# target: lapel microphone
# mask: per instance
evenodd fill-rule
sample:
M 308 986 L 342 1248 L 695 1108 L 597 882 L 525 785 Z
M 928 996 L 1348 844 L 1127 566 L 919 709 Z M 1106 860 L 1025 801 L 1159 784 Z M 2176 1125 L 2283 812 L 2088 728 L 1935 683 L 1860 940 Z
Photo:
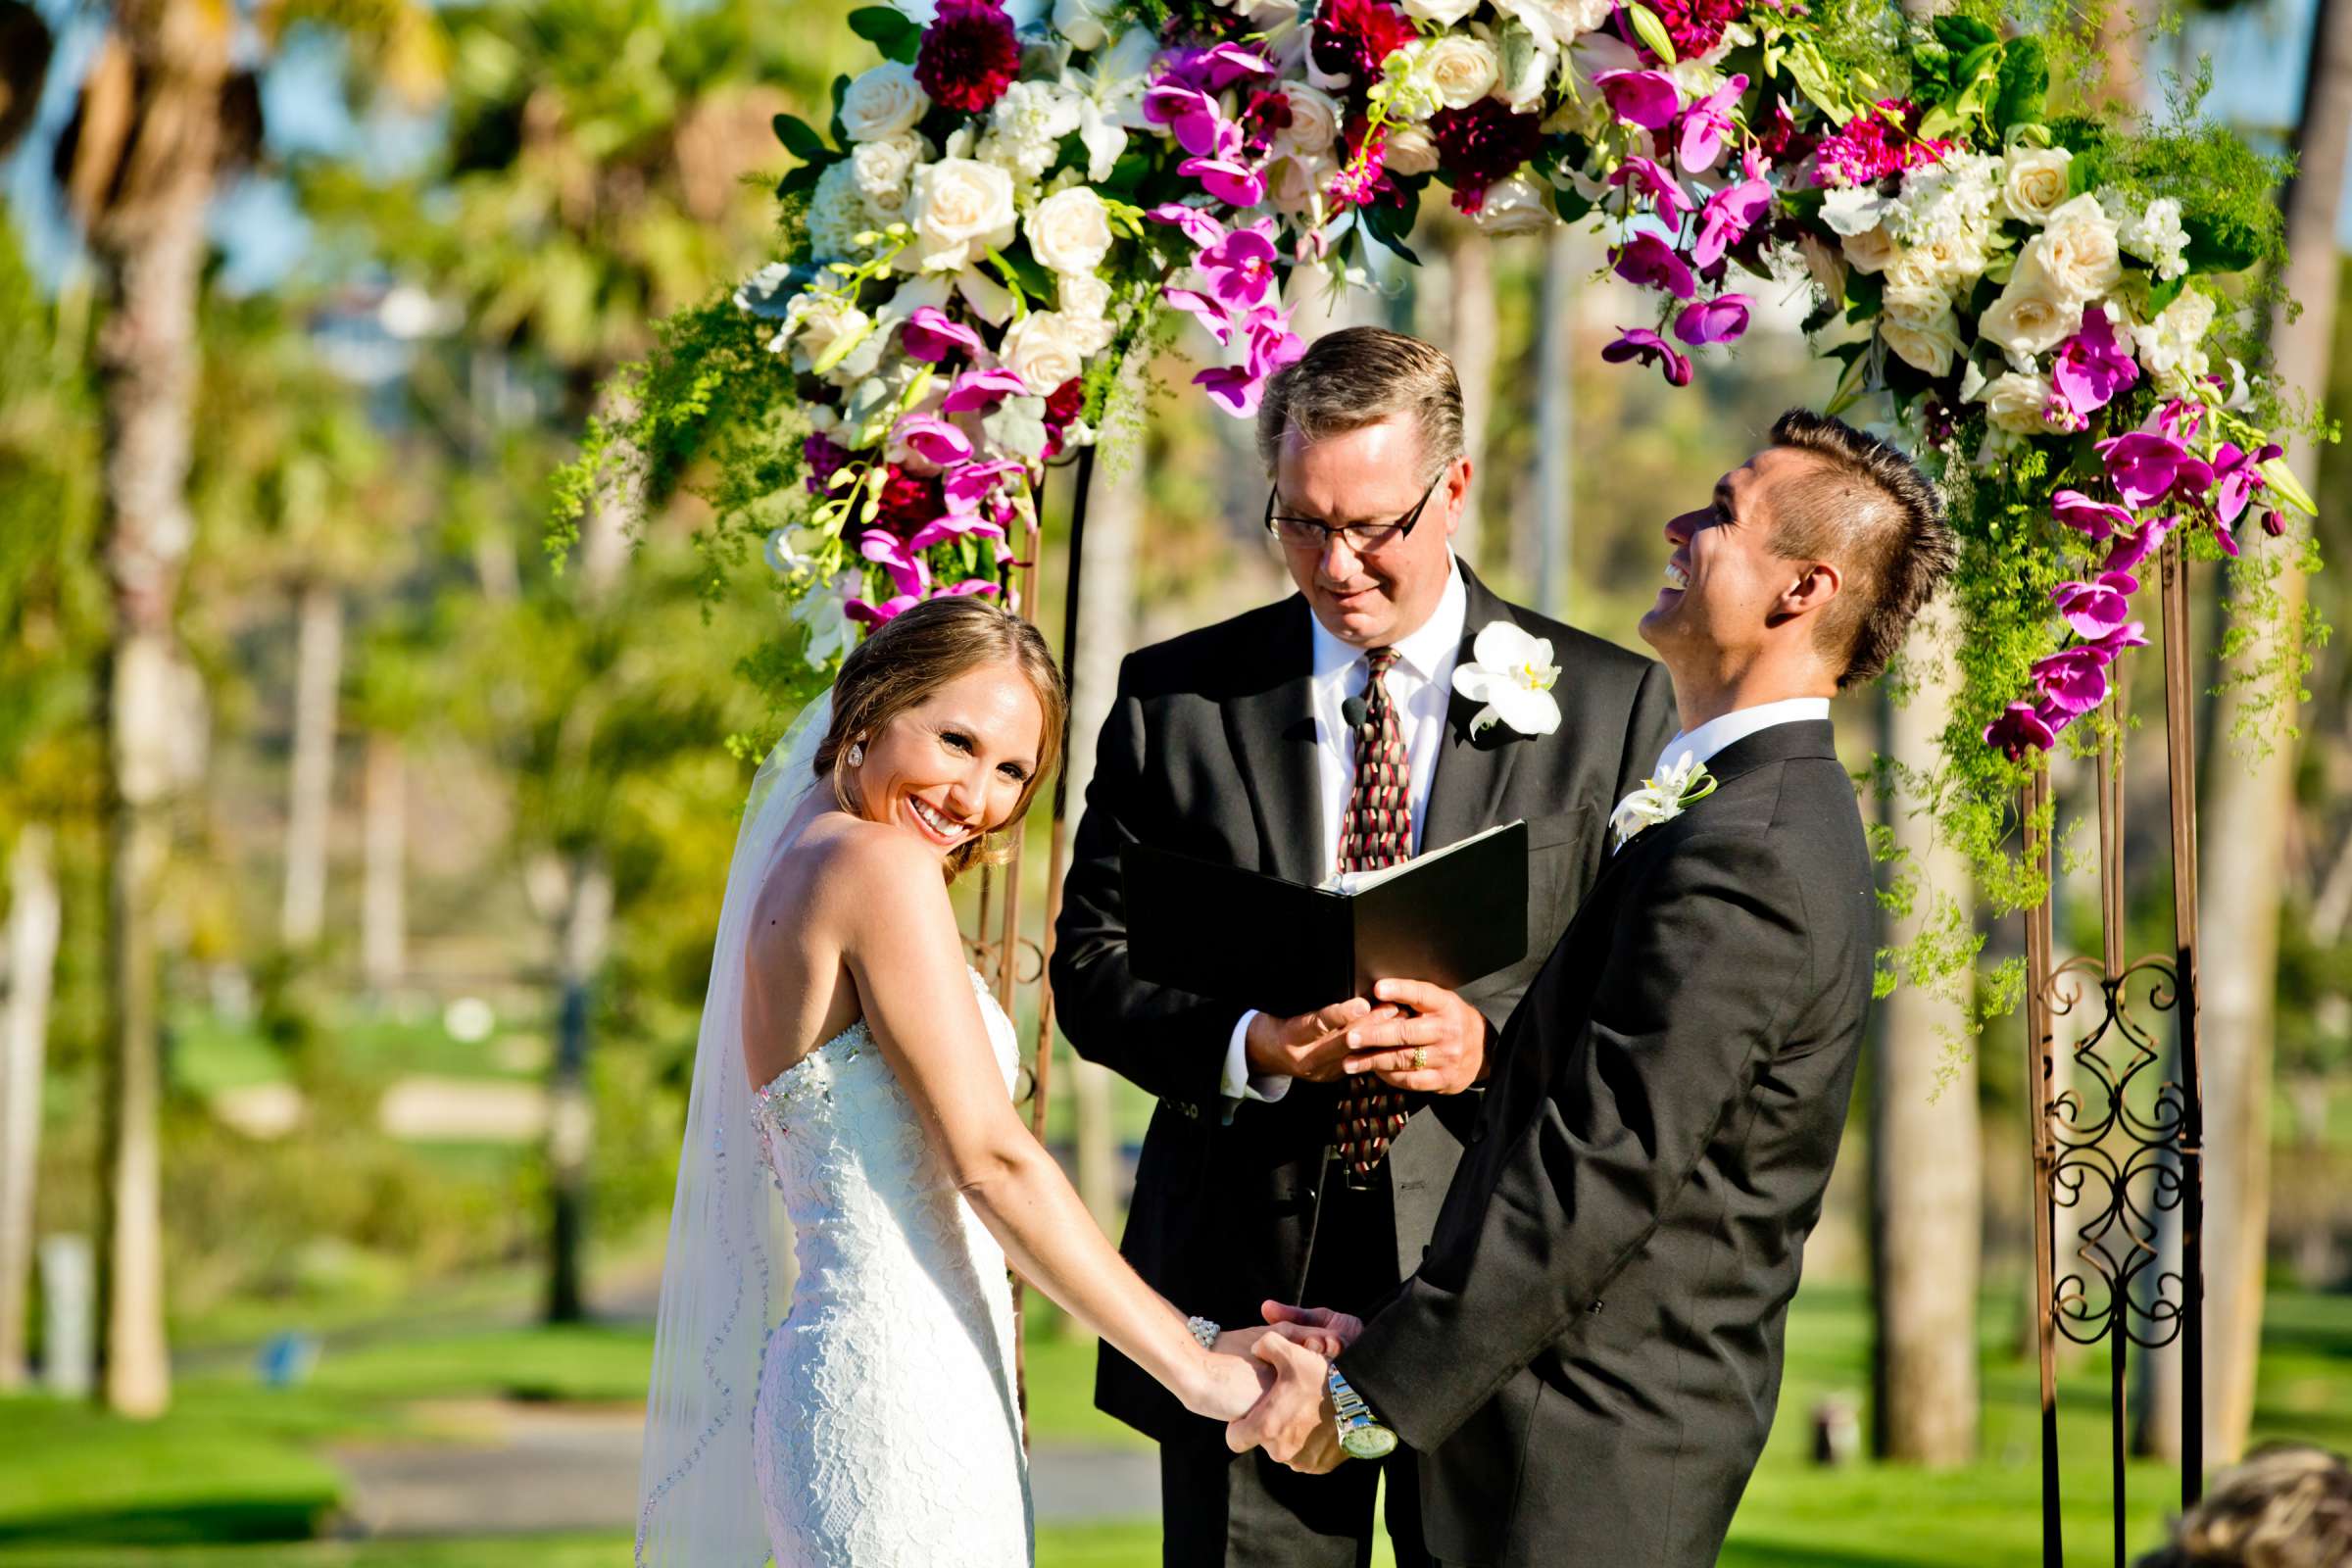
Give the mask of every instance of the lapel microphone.
M 1369 708 L 1365 699 L 1360 695 L 1347 698 L 1341 705 L 1341 714 L 1345 723 L 1351 729 L 1361 727 L 1368 721 Z

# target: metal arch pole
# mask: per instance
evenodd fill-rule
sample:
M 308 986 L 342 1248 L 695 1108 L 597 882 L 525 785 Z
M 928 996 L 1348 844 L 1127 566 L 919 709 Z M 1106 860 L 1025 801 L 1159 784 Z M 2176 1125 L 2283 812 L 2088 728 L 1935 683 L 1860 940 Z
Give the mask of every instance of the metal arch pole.
M 2025 913 L 2028 977 L 2026 1093 L 2034 1165 L 2032 1207 L 2034 1240 L 2035 1330 L 2040 1398 L 2041 1501 L 2044 1568 L 2062 1568 L 2065 1553 L 2061 1524 L 2055 1373 L 2054 1176 L 2056 1153 L 2050 1124 L 2050 1070 L 2054 1037 L 2048 995 L 2053 949 L 2052 914 L 2046 883 L 2051 861 L 2049 834 L 2034 842 L 2034 819 L 2051 796 L 2046 764 L 2036 760 L 2020 796 L 2029 859 L 2045 880 L 2044 896 Z
M 2182 1305 L 2180 1390 L 2181 1499 L 2184 1510 L 2200 1500 L 2203 1482 L 2203 1276 L 2202 1259 L 2203 1143 L 2201 1063 L 2198 1039 L 2198 859 L 2193 711 L 2194 679 L 2190 664 L 2185 558 L 2178 531 L 2166 539 L 2161 552 L 2161 602 L 2176 949 L 2175 1002 L 2183 1100 L 2180 1137 Z

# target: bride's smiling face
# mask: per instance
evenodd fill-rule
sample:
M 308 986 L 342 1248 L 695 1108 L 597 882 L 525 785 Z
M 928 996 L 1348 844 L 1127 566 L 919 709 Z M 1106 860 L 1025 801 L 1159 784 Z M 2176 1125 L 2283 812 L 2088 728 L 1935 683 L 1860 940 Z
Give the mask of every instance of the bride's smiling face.
M 1009 820 L 1038 767 L 1045 717 L 1037 695 L 1018 667 L 1006 662 L 974 668 L 940 687 L 920 704 L 901 711 L 864 742 L 862 761 L 850 770 L 862 816 L 909 832 L 943 857 Z

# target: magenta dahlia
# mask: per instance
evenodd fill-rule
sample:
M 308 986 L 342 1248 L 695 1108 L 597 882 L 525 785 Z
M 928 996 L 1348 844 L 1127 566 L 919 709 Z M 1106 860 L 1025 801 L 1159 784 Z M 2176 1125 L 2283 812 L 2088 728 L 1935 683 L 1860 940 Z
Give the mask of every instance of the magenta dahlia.
M 1440 171 L 1452 188 L 1454 207 L 1472 215 L 1482 210 L 1486 188 L 1522 168 L 1542 148 L 1541 117 L 1513 112 L 1493 97 L 1478 100 L 1465 108 L 1441 110 L 1430 118 L 1427 128 L 1438 149 Z
M 1820 141 L 1815 152 L 1813 183 L 1820 187 L 1865 186 L 1907 169 L 1939 163 L 1952 149 L 1952 141 L 1921 138 L 1915 132 L 1923 114 L 1919 106 L 1906 100 L 1889 98 L 1878 101 L 1879 110 L 1892 111 L 1901 122 L 1899 128 L 1884 114 L 1863 114 Z
M 963 113 L 983 113 L 999 99 L 1017 74 L 1020 54 L 1013 25 L 999 0 L 942 0 L 931 24 L 924 29 L 914 70 L 918 81 L 934 102 Z
M 1398 10 L 1381 0 L 1328 0 L 1315 18 L 1310 45 L 1315 64 L 1328 74 L 1347 75 L 1357 90 L 1366 89 L 1381 74 L 1381 65 L 1388 55 L 1419 35 L 1412 22 Z
M 1743 10 L 1744 0 L 1649 0 L 1651 9 L 1663 24 L 1682 61 L 1702 57 L 1715 49 L 1728 25 Z M 1647 60 L 1655 61 L 1649 50 L 1636 41 L 1637 50 Z

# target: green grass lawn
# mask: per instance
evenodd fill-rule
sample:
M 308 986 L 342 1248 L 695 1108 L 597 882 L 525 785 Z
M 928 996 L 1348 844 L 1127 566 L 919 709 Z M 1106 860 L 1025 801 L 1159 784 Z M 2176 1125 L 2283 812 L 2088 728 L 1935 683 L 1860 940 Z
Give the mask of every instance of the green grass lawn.
M 34 1398 L 0 1401 L 0 1568 L 586 1568 L 626 1563 L 626 1544 L 617 1534 L 390 1544 L 314 1540 L 333 1519 L 343 1481 L 321 1451 L 331 1440 L 414 1434 L 411 1400 L 481 1395 L 603 1401 L 639 1397 L 651 1343 L 643 1327 L 457 1328 L 419 1318 L 354 1329 L 330 1346 L 311 1382 L 294 1391 L 258 1390 L 242 1365 L 220 1361 L 181 1379 L 172 1416 L 144 1426 Z M 1868 1317 L 1860 1292 L 1825 1282 L 1808 1289 L 1792 1313 L 1781 1419 L 1738 1517 L 1723 1562 L 1733 1568 L 1968 1568 L 2033 1560 L 2038 1553 L 2036 1397 L 2032 1368 L 2011 1355 L 2015 1293 L 1986 1296 L 1984 1460 L 1941 1474 L 1868 1464 L 1827 1471 L 1809 1463 L 1808 1414 L 1818 1397 L 1865 1389 Z M 2275 1293 L 2267 1330 L 2257 1435 L 2352 1447 L 2352 1298 Z M 2069 1449 L 2062 1485 L 2071 1558 L 2104 1562 L 2108 1546 L 2105 1361 L 2091 1355 L 2067 1374 L 2060 1398 Z M 1092 1347 L 1057 1332 L 1051 1308 L 1033 1312 L 1029 1369 L 1036 1433 L 1054 1443 L 1137 1444 L 1135 1437 L 1091 1409 Z M 1041 1528 L 1040 1562 L 1047 1568 L 1141 1568 L 1157 1560 L 1155 1521 Z M 2132 1467 L 2131 1543 L 2136 1552 L 2159 1539 L 2177 1485 L 2160 1467 Z

